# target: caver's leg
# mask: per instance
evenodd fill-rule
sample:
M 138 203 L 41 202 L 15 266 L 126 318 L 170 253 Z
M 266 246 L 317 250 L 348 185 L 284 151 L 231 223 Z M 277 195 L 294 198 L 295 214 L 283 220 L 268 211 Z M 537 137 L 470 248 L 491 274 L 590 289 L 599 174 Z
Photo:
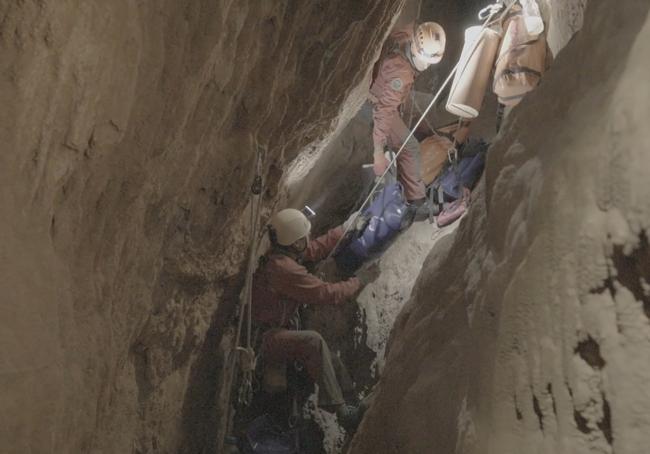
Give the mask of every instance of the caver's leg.
M 337 406 L 344 403 L 342 392 L 337 378 L 330 351 L 326 343 L 320 334 L 312 330 L 294 331 L 283 329 L 273 329 L 264 334 L 263 352 L 264 360 L 272 362 L 286 362 L 297 360 L 303 363 L 310 378 L 318 384 L 319 390 L 319 406 Z

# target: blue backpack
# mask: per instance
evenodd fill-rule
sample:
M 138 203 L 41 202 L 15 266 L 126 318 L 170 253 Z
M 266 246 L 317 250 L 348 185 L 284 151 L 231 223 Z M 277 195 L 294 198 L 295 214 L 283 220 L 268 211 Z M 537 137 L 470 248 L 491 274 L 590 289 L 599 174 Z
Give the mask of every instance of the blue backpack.
M 337 266 L 345 273 L 351 274 L 359 268 L 365 261 L 378 255 L 388 247 L 400 231 L 406 211 L 406 205 L 401 184 L 398 181 L 385 186 L 375 197 L 372 202 L 361 214 L 367 221 L 363 229 L 352 232 L 350 239 L 344 244 L 334 256 Z

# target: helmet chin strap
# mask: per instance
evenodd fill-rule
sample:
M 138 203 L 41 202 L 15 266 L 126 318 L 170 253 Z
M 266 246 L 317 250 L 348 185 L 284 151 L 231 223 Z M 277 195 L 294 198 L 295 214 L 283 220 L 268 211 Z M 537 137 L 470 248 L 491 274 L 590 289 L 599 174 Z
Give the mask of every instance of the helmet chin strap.
M 308 240 L 304 240 L 302 248 L 297 248 L 294 242 L 291 246 L 284 247 L 292 253 L 298 256 L 300 256 L 306 251 L 308 244 Z
M 413 43 L 408 43 L 410 44 L 406 46 L 406 55 L 409 61 L 413 67 L 414 68 L 419 72 L 421 72 L 425 70 L 429 67 L 429 64 L 425 62 L 418 64 L 419 60 L 414 55 L 411 47 Z

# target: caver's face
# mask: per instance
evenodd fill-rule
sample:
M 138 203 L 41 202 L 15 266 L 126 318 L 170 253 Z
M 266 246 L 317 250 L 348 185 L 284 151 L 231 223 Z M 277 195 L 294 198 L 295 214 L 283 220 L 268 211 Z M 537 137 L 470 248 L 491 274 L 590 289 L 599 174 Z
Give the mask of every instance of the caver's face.
M 415 67 L 419 72 L 426 70 L 432 64 L 425 61 L 419 57 L 417 52 L 414 50 L 416 46 L 412 43 L 411 47 L 411 51 L 413 56 L 412 60 Z
M 309 235 L 307 235 L 307 236 L 300 239 L 293 243 L 291 247 L 297 252 L 299 253 L 303 253 L 305 251 L 309 241 Z

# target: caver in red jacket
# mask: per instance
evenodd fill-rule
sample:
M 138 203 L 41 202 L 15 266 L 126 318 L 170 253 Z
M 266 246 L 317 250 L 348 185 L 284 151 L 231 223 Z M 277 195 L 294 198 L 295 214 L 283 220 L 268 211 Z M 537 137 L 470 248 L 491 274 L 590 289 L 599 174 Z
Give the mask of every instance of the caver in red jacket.
M 277 363 L 298 360 L 304 364 L 311 378 L 319 384 L 320 395 L 319 404 L 325 406 L 339 405 L 343 403 L 343 397 L 329 348 L 321 336 L 316 331 L 304 331 L 288 330 L 289 322 L 300 305 L 305 304 L 341 304 L 356 294 L 361 286 L 360 281 L 355 277 L 345 281 L 330 283 L 323 281 L 311 273 L 301 264 L 299 259 L 288 252 L 278 249 L 269 254 L 255 274 L 253 280 L 253 317 L 257 324 L 266 328 L 263 338 L 262 352 L 264 360 Z M 343 229 L 339 227 L 310 242 L 302 255 L 302 260 L 314 262 L 325 258 L 334 247 L 343 233 Z
M 399 111 L 400 107 L 406 100 L 411 91 L 415 79 L 419 73 L 410 62 L 408 56 L 411 36 L 408 32 L 412 26 L 393 33 L 386 44 L 389 49 L 380 60 L 376 77 L 371 85 L 369 99 L 373 105 L 373 141 L 375 153 L 387 146 L 397 152 L 404 142 L 410 131 L 402 119 Z M 421 176 L 419 142 L 412 136 L 407 142 L 402 152 L 398 158 L 398 177 L 404 188 L 406 198 L 410 201 L 421 199 L 425 197 L 425 188 Z

